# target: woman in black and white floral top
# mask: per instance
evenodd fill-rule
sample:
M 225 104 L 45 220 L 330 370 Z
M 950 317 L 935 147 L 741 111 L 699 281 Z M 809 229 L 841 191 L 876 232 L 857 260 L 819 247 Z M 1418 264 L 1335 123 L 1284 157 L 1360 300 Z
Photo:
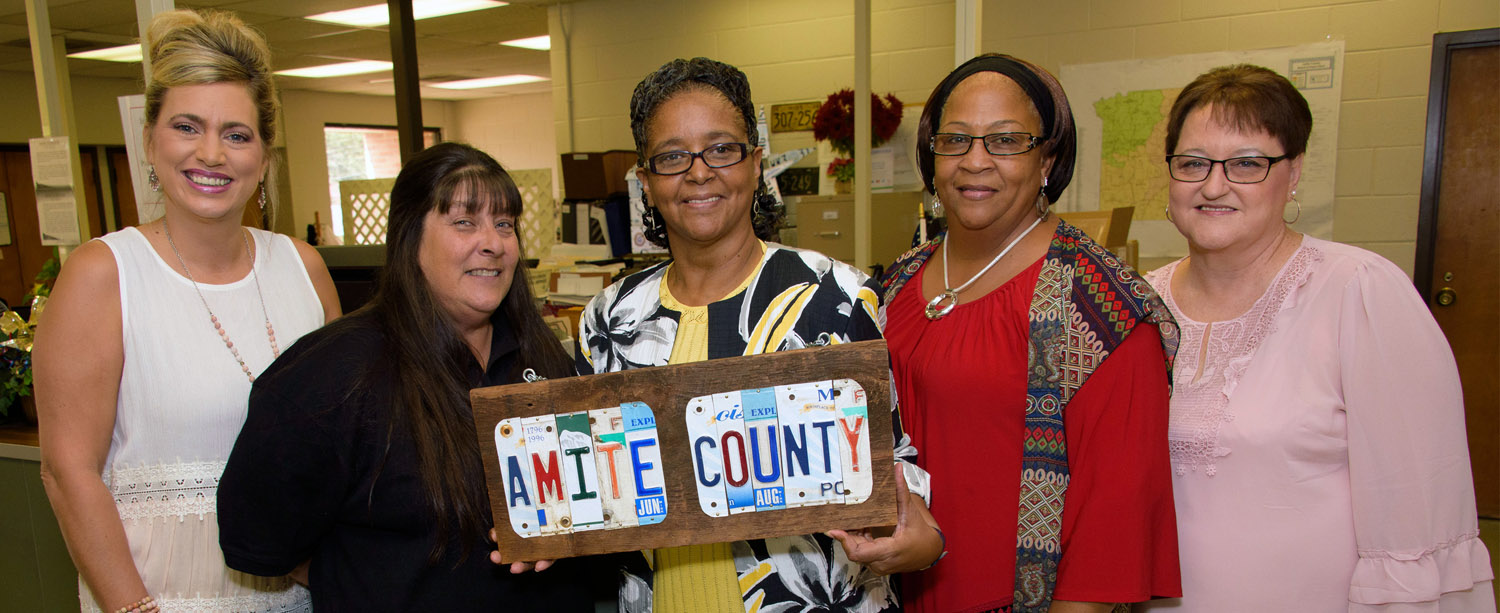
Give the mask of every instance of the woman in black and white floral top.
M 592 299 L 581 318 L 577 367 L 582 375 L 881 338 L 877 322 L 878 286 L 859 270 L 818 253 L 764 242 L 773 237 L 781 214 L 774 199 L 766 194 L 748 80 L 735 67 L 702 58 L 669 62 L 636 86 L 630 115 L 640 162 L 636 171 L 648 201 L 644 220 L 650 240 L 671 249 L 672 260 L 621 280 Z M 885 538 L 834 531 L 844 545 L 820 534 L 647 551 L 651 562 L 628 570 L 620 595 L 623 612 L 746 611 L 816 608 L 876 612 L 900 609 L 886 574 L 928 567 L 939 555 L 943 546 L 925 506 L 926 475 L 909 462 L 916 452 L 897 431 L 898 450 L 910 492 L 911 521 Z

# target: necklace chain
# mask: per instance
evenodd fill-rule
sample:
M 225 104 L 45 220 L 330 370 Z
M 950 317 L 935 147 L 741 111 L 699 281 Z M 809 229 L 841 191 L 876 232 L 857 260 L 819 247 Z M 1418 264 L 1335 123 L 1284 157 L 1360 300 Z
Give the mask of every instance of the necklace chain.
M 943 278 L 944 290 L 935 297 L 926 305 L 925 314 L 929 320 L 937 320 L 949 314 L 958 304 L 958 293 L 966 289 L 991 269 L 1033 229 L 1042 221 L 1043 217 L 1038 217 L 1033 223 L 1020 233 L 1007 245 L 983 268 L 958 287 L 952 287 L 949 280 L 949 273 L 948 242 L 945 238 L 942 246 L 943 250 Z
M 256 378 L 230 339 L 226 330 L 208 304 L 172 237 L 168 223 L 164 217 L 163 224 L 165 236 L 170 247 L 209 315 L 211 323 L 247 378 L 252 384 Z M 245 251 L 251 262 L 251 275 L 254 282 L 264 318 L 267 337 L 275 360 L 280 354 L 273 325 L 269 320 L 268 313 L 256 270 L 254 264 L 254 258 L 246 234 L 242 229 L 241 236 Z

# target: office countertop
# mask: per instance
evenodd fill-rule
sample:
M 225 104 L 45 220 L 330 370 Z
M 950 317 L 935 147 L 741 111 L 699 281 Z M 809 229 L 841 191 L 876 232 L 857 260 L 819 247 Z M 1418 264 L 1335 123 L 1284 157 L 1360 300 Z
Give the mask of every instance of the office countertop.
M 0 458 L 6 458 L 35 461 L 40 461 L 40 454 L 37 427 L 29 425 L 5 425 L 0 427 Z

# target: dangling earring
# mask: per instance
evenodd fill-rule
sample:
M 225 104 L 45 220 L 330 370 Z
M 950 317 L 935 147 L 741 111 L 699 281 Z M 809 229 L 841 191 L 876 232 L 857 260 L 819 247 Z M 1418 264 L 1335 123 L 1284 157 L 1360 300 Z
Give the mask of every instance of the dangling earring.
M 643 235 L 654 244 L 665 244 L 665 233 L 663 227 L 663 221 L 658 210 L 648 202 L 647 196 L 643 193 L 642 198 L 643 209 L 642 216 Z
M 944 206 L 942 202 L 938 197 L 934 196 L 931 207 L 932 215 L 935 218 L 944 216 Z
M 259 189 L 260 191 L 258 201 L 262 220 L 264 220 L 266 213 L 268 204 L 267 201 L 267 196 L 264 181 L 259 183 Z
M 154 192 L 160 192 L 161 190 L 159 179 L 153 165 L 149 165 L 148 168 L 148 177 L 147 177 L 149 189 Z
M 1046 218 L 1048 212 L 1049 202 L 1046 196 L 1045 191 L 1048 184 L 1047 176 L 1044 176 L 1042 185 L 1039 191 L 1035 204 L 1040 218 Z
M 1289 225 L 1296 223 L 1300 218 L 1302 210 L 1301 203 L 1296 197 L 1296 190 L 1292 190 L 1291 195 L 1292 202 L 1296 204 L 1296 212 L 1294 218 L 1291 220 L 1286 220 L 1283 213 L 1283 221 Z

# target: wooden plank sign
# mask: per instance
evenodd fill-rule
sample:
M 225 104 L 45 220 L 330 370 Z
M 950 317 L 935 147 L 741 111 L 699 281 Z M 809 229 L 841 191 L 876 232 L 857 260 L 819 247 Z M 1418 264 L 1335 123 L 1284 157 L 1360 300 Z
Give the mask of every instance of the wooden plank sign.
M 526 561 L 891 525 L 896 521 L 896 496 L 890 404 L 888 356 L 884 340 L 478 389 L 470 393 L 496 528 L 497 546 L 506 561 Z

